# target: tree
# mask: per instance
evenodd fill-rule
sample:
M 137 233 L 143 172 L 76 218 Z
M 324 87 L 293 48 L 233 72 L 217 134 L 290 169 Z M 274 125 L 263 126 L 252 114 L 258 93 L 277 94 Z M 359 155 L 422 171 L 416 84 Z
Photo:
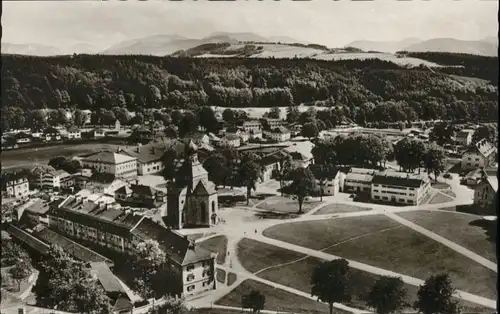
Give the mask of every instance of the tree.
M 404 286 L 405 284 L 401 278 L 382 276 L 375 282 L 368 295 L 368 305 L 376 309 L 376 314 L 381 314 L 400 313 L 404 309 L 407 304 L 406 300 L 406 295 L 407 291 Z
M 174 148 L 169 147 L 165 151 L 162 156 L 161 159 L 163 165 L 163 169 L 162 173 L 166 181 L 173 180 L 175 177 L 178 166 L 179 159 L 180 157 L 177 152 Z
M 164 131 L 166 137 L 171 138 L 177 138 L 177 132 L 174 126 L 170 125 L 166 127 Z
M 483 125 L 479 127 L 474 131 L 472 139 L 472 143 L 476 143 L 483 139 L 487 139 L 489 142 L 493 142 L 495 131 L 493 128 L 488 125 Z
M 247 205 L 249 204 L 249 200 L 251 196 L 251 189 L 256 190 L 256 184 L 262 174 L 262 168 L 258 161 L 258 157 L 252 154 L 247 154 L 243 156 L 239 165 L 238 171 L 240 182 L 246 187 L 247 191 Z
M 316 188 L 316 184 L 314 176 L 309 169 L 301 167 L 297 167 L 291 171 L 289 177 L 292 183 L 285 187 L 284 190 L 285 194 L 292 195 L 296 196 L 299 204 L 299 214 L 303 213 L 302 212 L 302 206 L 304 201 L 306 197 L 311 195 L 315 192 Z
M 229 109 L 225 109 L 222 114 L 222 117 L 225 122 L 232 123 L 235 121 L 235 112 L 233 110 Z
M 292 157 L 289 155 L 287 155 L 281 159 L 279 163 L 280 165 L 279 170 L 274 171 L 274 178 L 279 181 L 280 185 L 280 189 L 281 195 L 282 197 L 284 193 L 283 189 L 285 181 L 289 178 L 290 171 L 292 170 Z
M 265 301 L 265 297 L 260 291 L 256 290 L 251 290 L 248 294 L 244 295 L 242 295 L 241 300 L 241 304 L 243 309 L 252 309 L 253 313 L 260 313 L 260 311 L 264 309 Z
M 68 161 L 65 156 L 57 156 L 50 159 L 48 165 L 52 167 L 57 170 L 62 169 L 64 166 Z
M 179 298 L 167 297 L 165 302 L 161 305 L 153 308 L 148 311 L 148 313 L 153 314 L 186 314 L 190 313 L 186 307 L 183 299 Z
M 206 131 L 216 133 L 220 130 L 219 123 L 215 115 L 215 113 L 211 107 L 206 106 L 201 108 L 198 114 L 199 118 L 199 123 Z
M 12 268 L 9 269 L 9 273 L 12 279 L 14 279 L 18 284 L 18 290 L 16 291 L 20 291 L 20 285 L 21 281 L 30 275 L 31 275 L 32 271 L 32 267 L 30 262 L 29 259 L 18 259 Z
M 159 247 L 159 243 L 154 240 L 146 240 L 146 241 L 139 243 L 137 247 L 137 255 L 134 264 L 136 272 L 134 282 L 134 289 L 144 298 L 149 298 L 154 297 L 155 287 L 155 276 L 159 273 L 162 266 L 166 260 L 165 252 Z
M 30 121 L 33 129 L 38 130 L 40 130 L 44 128 L 48 125 L 46 112 L 42 110 L 34 110 L 30 112 L 30 117 L 28 121 Z
M 445 155 L 444 151 L 441 147 L 434 143 L 433 143 L 428 146 L 424 159 L 425 161 L 425 166 L 429 175 L 432 171 L 435 176 L 435 182 L 437 182 L 437 178 L 441 172 L 446 168 L 444 163 L 445 159 Z
M 308 167 L 309 168 L 317 181 L 318 181 L 320 188 L 319 192 L 321 200 L 322 201 L 324 190 L 323 191 L 324 186 L 329 178 L 333 178 L 333 177 L 336 173 L 337 172 L 333 164 L 313 164 Z
M 439 145 L 443 145 L 451 142 L 451 139 L 454 133 L 452 125 L 445 123 L 437 123 L 433 128 L 431 132 L 429 137 L 430 141 L 434 141 L 438 143 Z
M 424 314 L 439 314 L 443 313 L 450 314 L 457 314 L 460 310 L 457 300 L 452 297 L 456 290 L 452 285 L 451 280 L 448 274 L 440 274 L 429 277 L 419 289 L 417 295 L 417 300 L 414 304 L 415 309 Z
M 194 114 L 194 113 L 190 111 L 186 111 L 183 116 L 179 123 L 178 132 L 179 130 L 179 136 L 184 137 L 197 131 L 198 125 L 197 117 Z
M 85 113 L 81 110 L 76 110 L 74 114 L 74 123 L 75 125 L 80 127 L 84 125 L 87 119 L 87 114 Z
M 231 174 L 231 170 L 226 166 L 227 162 L 226 158 L 220 153 L 214 153 L 204 160 L 203 165 L 206 170 L 207 170 L 208 174 L 209 180 L 213 182 L 217 185 L 226 185 L 226 180 Z
M 272 107 L 267 114 L 268 118 L 275 119 L 280 119 L 281 111 L 282 110 L 278 107 Z
M 344 259 L 338 259 L 331 261 L 323 262 L 315 267 L 312 274 L 311 281 L 312 286 L 311 291 L 311 295 L 317 297 L 321 301 L 329 304 L 330 314 L 333 314 L 333 303 L 349 302 L 351 300 L 349 270 L 348 262 Z
M 107 313 L 111 312 L 110 300 L 106 295 L 103 289 L 92 277 L 83 263 L 74 260 L 58 246 L 51 246 L 48 253 L 45 258 L 41 263 L 40 273 L 36 284 L 33 289 L 36 295 L 36 301 L 38 306 L 54 309 L 56 306 L 58 310 L 81 313 Z
M 6 267 L 7 266 L 11 266 L 15 264 L 18 260 L 29 260 L 29 256 L 25 250 L 19 245 L 11 241 L 2 241 L 1 260 L 1 264 Z
M 420 164 L 424 159 L 426 151 L 426 147 L 422 141 L 406 138 L 404 138 L 397 143 L 394 149 L 395 158 L 398 163 L 405 171 L 412 172 L 420 166 Z
M 308 122 L 304 124 L 301 131 L 302 136 L 306 137 L 310 139 L 317 137 L 319 134 L 319 132 L 317 124 L 314 122 Z

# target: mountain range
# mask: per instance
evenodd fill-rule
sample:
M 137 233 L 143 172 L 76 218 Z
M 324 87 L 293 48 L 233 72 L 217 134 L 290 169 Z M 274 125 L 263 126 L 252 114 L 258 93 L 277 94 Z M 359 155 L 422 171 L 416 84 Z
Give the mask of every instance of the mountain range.
M 155 35 L 123 41 L 101 51 L 90 45 L 85 43 L 76 44 L 67 51 L 62 51 L 58 48 L 46 45 L 30 43 L 26 44 L 16 44 L 2 42 L 2 54 L 17 54 L 46 56 L 73 53 L 103 54 L 108 55 L 139 54 L 162 56 L 169 55 L 181 50 L 186 50 L 209 43 L 223 43 L 236 44 L 240 42 L 280 43 L 285 44 L 298 43 L 307 45 L 311 43 L 302 41 L 286 36 L 276 36 L 266 37 L 250 32 L 240 33 L 218 32 L 200 39 L 189 38 L 177 35 Z M 407 38 L 400 41 L 380 41 L 360 40 L 349 43 L 346 47 L 352 47 L 367 51 L 375 51 L 393 53 L 400 51 L 423 52 L 429 51 L 463 53 L 490 56 L 497 56 L 498 50 L 498 37 L 487 37 L 481 40 L 471 41 L 448 38 L 440 38 L 425 40 L 414 38 Z
M 469 40 L 462 40 L 451 38 L 438 38 L 426 40 L 423 40 L 415 38 L 409 38 L 399 41 L 354 41 L 345 46 L 347 46 L 361 49 L 365 51 L 376 51 L 393 53 L 399 51 L 422 52 L 445 52 L 462 53 L 489 56 L 498 56 L 498 38 L 492 37 L 487 37 L 483 39 L 475 41 Z

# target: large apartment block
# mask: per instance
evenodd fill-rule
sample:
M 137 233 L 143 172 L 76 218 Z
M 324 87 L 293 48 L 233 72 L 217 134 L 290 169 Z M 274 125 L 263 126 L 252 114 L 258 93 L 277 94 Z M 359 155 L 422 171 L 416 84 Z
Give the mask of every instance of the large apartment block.
M 160 244 L 160 248 L 165 251 L 168 260 L 165 266 L 174 277 L 174 282 L 167 282 L 179 293 L 185 296 L 193 295 L 216 288 L 215 273 L 215 261 L 216 255 L 202 246 L 198 245 L 181 235 L 160 225 L 149 218 L 131 213 L 104 203 L 96 203 L 83 198 L 70 196 L 59 204 L 52 207 L 48 212 L 49 226 L 66 236 L 84 244 L 89 242 L 110 249 L 127 254 L 134 254 L 137 246 L 140 242 L 151 239 L 156 241 Z

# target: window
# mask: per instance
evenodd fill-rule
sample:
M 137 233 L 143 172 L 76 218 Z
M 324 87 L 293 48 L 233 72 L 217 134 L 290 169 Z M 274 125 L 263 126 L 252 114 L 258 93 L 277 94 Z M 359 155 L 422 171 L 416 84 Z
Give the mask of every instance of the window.
M 373 190 L 373 192 L 377 192 L 378 194 L 379 190 Z
M 375 199 L 380 199 L 380 196 L 374 196 Z
M 381 198 L 384 200 L 388 200 L 388 197 L 385 196 Z
M 195 285 L 191 285 L 187 287 L 187 291 L 189 292 L 195 289 Z
M 190 271 L 194 269 L 194 265 L 188 265 L 186 268 L 187 271 Z

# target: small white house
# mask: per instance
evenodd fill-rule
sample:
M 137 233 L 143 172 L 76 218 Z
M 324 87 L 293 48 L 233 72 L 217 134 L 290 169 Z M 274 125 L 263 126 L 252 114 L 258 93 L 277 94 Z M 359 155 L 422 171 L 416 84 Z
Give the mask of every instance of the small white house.
M 471 144 L 474 131 L 474 130 L 469 129 L 465 129 L 458 132 L 455 138 L 455 141 L 461 145 L 465 146 L 469 146 Z
M 93 137 L 96 138 L 101 138 L 105 137 L 105 130 L 104 130 L 100 128 L 97 128 L 93 130 Z
M 79 128 L 75 126 L 72 126 L 67 129 L 67 135 L 68 139 L 81 139 L 81 132 Z
M 280 142 L 284 142 L 290 140 L 291 136 L 291 132 L 287 129 L 285 128 L 280 126 L 275 128 L 270 131 L 265 132 L 267 137 L 274 141 Z
M 494 163 L 496 155 L 496 147 L 490 144 L 486 139 L 483 139 L 474 145 L 473 145 L 464 153 L 462 157 L 461 166 L 462 170 L 467 170 L 488 167 Z
M 30 143 L 32 141 L 32 137 L 28 134 L 24 132 L 20 132 L 15 135 L 16 143 L 20 144 L 25 143 Z
M 43 135 L 46 142 L 47 141 L 61 140 L 61 135 L 59 131 L 56 128 L 50 127 L 45 130 Z

